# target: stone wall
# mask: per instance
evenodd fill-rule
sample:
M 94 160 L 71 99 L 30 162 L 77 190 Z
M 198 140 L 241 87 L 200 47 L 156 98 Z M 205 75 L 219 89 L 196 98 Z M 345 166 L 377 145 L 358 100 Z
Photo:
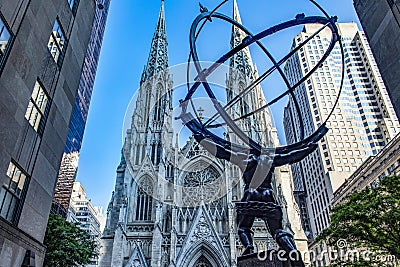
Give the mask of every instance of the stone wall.
M 0 219 L 0 262 L 6 266 L 21 266 L 26 250 L 35 252 L 36 266 L 42 266 L 44 251 L 43 241 L 50 209 L 59 166 L 63 152 L 67 135 L 68 126 L 79 83 L 84 57 L 89 40 L 91 27 L 96 6 L 94 1 L 80 1 L 76 14 L 72 13 L 67 1 L 59 0 L 6 0 L 0 2 L 0 10 L 4 22 L 8 24 L 14 39 L 8 50 L 7 56 L 0 69 L 0 111 L 0 183 L 7 181 L 6 172 L 11 160 L 18 164 L 21 169 L 30 177 L 26 190 L 25 198 L 21 202 L 15 222 L 10 222 Z M 37 79 L 42 84 L 51 102 L 50 101 L 47 118 L 44 122 L 42 134 L 38 134 L 24 117 Z M 57 17 L 63 29 L 68 42 L 62 64 L 57 64 L 50 53 L 47 46 Z

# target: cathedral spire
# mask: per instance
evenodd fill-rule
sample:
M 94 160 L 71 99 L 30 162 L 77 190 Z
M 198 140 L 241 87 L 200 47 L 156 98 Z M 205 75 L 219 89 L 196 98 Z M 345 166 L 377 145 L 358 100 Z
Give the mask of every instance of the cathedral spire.
M 233 19 L 240 23 L 242 23 L 240 15 L 239 10 L 237 3 L 237 2 L 238 1 L 234 0 L 233 7 Z
M 230 67 L 228 81 L 228 86 L 227 99 L 231 99 L 233 95 L 237 95 L 248 85 L 259 77 L 256 66 L 253 63 L 249 47 L 246 47 L 230 58 Z M 265 97 L 260 84 L 258 85 L 247 94 L 239 101 L 243 101 L 239 105 L 244 107 L 239 111 L 242 115 L 246 114 L 251 110 L 255 110 L 266 103 Z M 236 26 L 232 26 L 231 44 L 231 48 L 238 47 L 247 36 L 246 33 Z M 233 0 L 233 13 L 232 15 L 233 19 L 242 24 L 242 21 L 238 5 L 236 0 Z M 263 121 L 260 117 L 258 121 Z M 254 125 L 258 125 L 256 122 Z
M 248 77 L 248 78 L 253 79 L 253 70 L 254 72 L 252 60 L 249 48 L 247 47 L 241 51 L 231 58 L 230 64 L 231 68 L 237 69 Z M 238 27 L 232 26 L 231 44 L 231 48 L 233 48 L 240 44 L 247 35 L 242 31 Z M 238 1 L 234 0 L 233 5 L 233 19 L 242 24 L 242 22 L 237 2 Z
M 152 41 L 150 52 L 147 63 L 143 72 L 141 82 L 142 83 L 149 78 L 160 72 L 165 71 L 168 67 L 168 45 L 166 31 L 166 24 L 164 6 L 164 0 L 162 0 L 160 9 L 156 28 L 153 36 Z

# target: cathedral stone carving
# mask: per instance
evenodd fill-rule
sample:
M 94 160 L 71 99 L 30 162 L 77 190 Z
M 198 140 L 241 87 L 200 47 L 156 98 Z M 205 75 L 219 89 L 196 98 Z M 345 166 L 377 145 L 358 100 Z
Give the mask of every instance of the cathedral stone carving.
M 148 267 L 142 250 L 139 244 L 135 243 L 134 247 L 135 246 L 130 258 L 128 262 L 125 266 L 126 267 Z
M 206 222 L 205 224 L 205 219 L 203 215 L 200 219 L 200 221 L 196 228 L 194 232 L 194 236 L 198 239 L 208 239 L 211 235 L 211 230 L 208 224 Z M 211 239 L 210 241 L 212 241 Z

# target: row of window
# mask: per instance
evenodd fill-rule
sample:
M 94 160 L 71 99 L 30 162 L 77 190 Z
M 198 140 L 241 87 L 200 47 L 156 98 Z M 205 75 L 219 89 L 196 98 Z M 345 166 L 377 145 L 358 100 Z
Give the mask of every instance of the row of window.
M 16 224 L 17 220 L 19 216 L 18 212 L 25 195 L 26 190 L 29 180 L 29 178 L 25 171 L 15 163 L 11 161 L 6 175 L 7 179 L 0 190 L 0 216 L 12 223 Z M 33 128 L 39 133 L 42 133 L 44 126 L 44 117 L 48 112 L 48 98 L 37 81 L 33 93 L 26 112 L 25 117 Z
M 325 206 L 326 204 L 330 202 L 326 188 L 324 189 L 326 190 L 321 190 L 314 202 L 314 203 L 311 204 L 314 215 L 316 227 L 318 229 L 316 229 L 318 233 L 320 232 L 328 226 L 330 222 L 329 211 L 329 207 Z
M 0 216 L 13 224 L 17 223 L 30 179 L 29 175 L 15 162 L 11 159 L 6 175 L 6 181 L 1 185 L 0 192 Z M 50 105 L 50 99 L 39 80 L 37 80 L 34 86 L 25 115 L 26 119 L 39 135 L 43 133 L 45 121 L 49 111 Z M 48 43 L 48 49 L 56 63 L 60 66 L 66 49 L 66 38 L 58 20 L 56 18 Z M 5 20 L 0 12 L 0 70 L 4 65 L 5 61 L 10 49 L 14 36 L 5 21 Z M 68 3 L 73 13 L 77 11 L 78 0 L 68 0 Z
M 60 65 L 63 58 L 66 45 L 66 40 L 64 32 L 58 20 L 56 18 L 48 43 L 48 49 L 55 61 Z M 6 56 L 10 49 L 10 44 L 12 43 L 14 35 L 12 33 L 10 29 L 5 22 L 5 21 L 0 13 L 0 66 L 3 66 Z M 68 4 L 75 15 L 77 8 L 79 0 L 68 0 Z

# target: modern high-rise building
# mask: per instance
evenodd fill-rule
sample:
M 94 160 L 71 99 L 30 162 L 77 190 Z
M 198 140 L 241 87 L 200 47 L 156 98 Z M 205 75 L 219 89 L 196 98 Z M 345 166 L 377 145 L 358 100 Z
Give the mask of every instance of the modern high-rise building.
M 85 53 L 89 43 L 92 24 L 97 6 L 95 1 L 80 1 L 66 0 L 54 1 L 46 0 L 28 1 L 2 0 L 0 4 L 0 130 L 0 257 L 0 265 L 9 267 L 32 266 L 42 266 L 46 249 L 43 243 L 59 167 L 68 132 L 68 127 L 78 89 Z
M 73 185 L 76 176 L 80 151 L 84 134 L 86 122 L 88 114 L 99 58 L 110 4 L 110 0 L 101 0 L 96 3 L 101 6 L 96 10 L 95 18 L 93 22 L 89 45 L 87 50 L 80 80 L 78 93 L 75 102 L 71 119 L 69 125 L 68 137 L 66 143 L 56 186 L 52 211 L 65 217 L 68 210 L 68 206 L 70 201 Z
M 394 138 L 392 139 L 390 143 L 385 146 L 378 154 L 367 159 L 334 193 L 334 198 L 332 204 L 334 207 L 345 202 L 348 196 L 355 192 L 363 190 L 368 187 L 375 188 L 381 180 L 386 177 L 400 174 L 400 155 L 398 152 L 400 148 L 400 133 Z
M 243 188 L 240 170 L 229 163 L 215 158 L 205 150 L 190 135 L 180 148 L 178 143 L 172 141 L 178 130 L 172 128 L 172 100 L 175 93 L 172 76 L 168 67 L 168 48 L 163 0 L 148 59 L 137 94 L 136 106 L 133 111 L 130 127 L 127 131 L 121 162 L 118 167 L 115 187 L 107 211 L 107 220 L 102 239 L 100 266 L 109 267 L 138 266 L 217 267 L 237 266 L 236 259 L 242 249 L 237 233 L 236 218 L 234 203 L 242 198 Z M 277 193 L 277 198 L 284 208 L 284 228 L 294 234 L 297 246 L 304 253 L 307 249 L 307 241 L 303 231 L 299 212 L 292 193 L 292 182 L 289 169 L 285 166 L 275 170 L 273 185 Z M 222 83 L 227 85 L 226 97 L 230 99 L 258 77 L 248 49 L 245 49 L 230 60 L 231 67 Z M 246 133 L 265 145 L 279 145 L 276 131 L 271 122 L 270 114 L 266 111 L 246 121 L 242 126 Z M 259 249 L 277 248 L 264 222 L 257 220 L 253 225 L 255 246 Z M 260 86 L 245 97 L 246 107 L 238 105 L 232 110 L 234 116 L 243 115 L 247 107 L 250 111 L 266 103 L 265 98 Z M 231 43 L 232 47 L 240 43 L 246 35 L 234 26 L 232 30 Z M 240 21 L 238 6 L 234 0 L 234 17 Z
M 399 80 L 400 72 L 400 49 L 397 44 L 400 42 L 400 2 L 396 0 L 384 0 L 380 1 L 368 0 L 354 0 L 354 5 L 359 18 L 366 35 L 379 68 L 395 109 L 397 116 L 400 116 L 400 84 Z
M 72 151 L 74 152 L 64 153 L 60 165 L 54 196 L 51 212 L 54 214 L 58 214 L 64 218 L 66 218 L 69 207 L 70 200 L 72 191 L 72 187 L 76 177 L 78 165 L 79 157 L 79 151 Z
M 101 232 L 104 228 L 104 225 L 102 225 L 104 217 L 102 213 L 102 209 L 100 209 L 92 204 L 86 193 L 86 191 L 82 184 L 78 182 L 74 182 L 71 197 L 69 213 L 68 215 L 69 221 L 73 223 L 76 222 L 79 224 L 78 227 L 88 233 L 96 242 L 100 247 L 100 242 Z M 85 265 L 87 267 L 98 266 L 98 257 L 93 258 L 89 264 Z
M 330 130 L 319 144 L 319 148 L 300 163 L 292 165 L 295 189 L 299 196 L 302 211 L 308 211 L 308 215 L 303 216 L 303 224 L 315 236 L 330 225 L 329 216 L 333 194 L 345 181 L 369 156 L 377 154 L 399 131 L 399 123 L 379 71 L 364 33 L 360 31 L 355 23 L 339 23 L 338 27 L 343 39 L 345 65 L 344 86 L 337 105 L 327 125 Z M 337 44 L 325 63 L 308 79 L 295 90 L 295 94 L 300 106 L 305 128 L 305 137 L 313 132 L 325 121 L 333 107 L 338 96 L 342 69 L 340 48 Z M 285 66 L 285 72 L 292 85 L 306 74 L 320 59 L 325 52 L 330 42 L 331 34 L 328 29 L 324 29 L 288 60 Z M 284 116 L 284 125 L 287 143 L 293 143 L 299 140 L 299 119 L 294 108 L 293 99 L 290 99 L 285 109 Z M 298 45 L 319 29 L 322 25 L 306 25 L 303 31 L 296 36 L 293 42 L 293 47 Z

